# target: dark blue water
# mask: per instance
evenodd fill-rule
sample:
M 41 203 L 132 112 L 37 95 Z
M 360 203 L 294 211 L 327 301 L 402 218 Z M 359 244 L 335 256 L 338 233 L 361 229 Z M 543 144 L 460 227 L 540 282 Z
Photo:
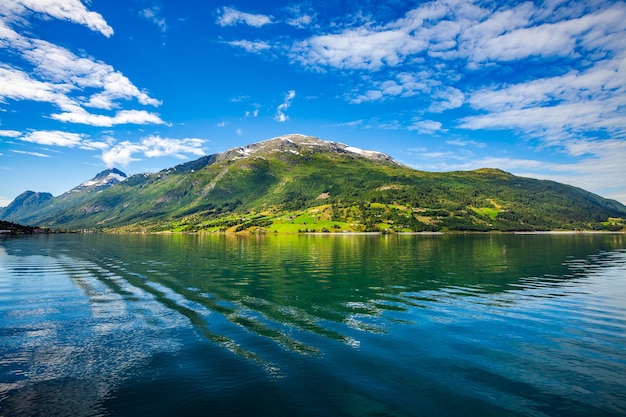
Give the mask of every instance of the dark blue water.
M 0 416 L 474 416 L 626 416 L 626 234 L 601 235 L 300 236 L 163 236 L 65 235 L 0 239 Z

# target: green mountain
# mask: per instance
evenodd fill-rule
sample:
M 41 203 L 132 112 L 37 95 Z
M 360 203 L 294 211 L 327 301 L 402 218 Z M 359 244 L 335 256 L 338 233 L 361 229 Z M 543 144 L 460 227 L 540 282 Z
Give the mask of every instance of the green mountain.
M 465 172 L 434 173 L 415 170 L 399 163 L 387 155 L 301 135 L 287 135 L 209 156 L 152 174 L 138 174 L 98 190 L 77 189 L 36 205 L 6 214 L 6 209 L 0 212 L 0 219 L 55 228 L 142 231 L 270 231 L 287 232 L 310 231 L 458 231 L 588 229 L 621 230 L 626 216 L 626 206 L 575 187 L 553 182 L 520 177 L 495 169 L 483 169 Z
M 30 191 L 25 191 L 25 192 L 16 197 L 8 206 L 0 210 L 0 219 L 20 219 L 28 217 L 29 213 L 37 209 L 38 207 L 45 206 L 45 203 L 50 202 L 53 198 L 52 194 L 48 193 L 42 193 Z
M 108 169 L 101 172 L 90 180 L 84 182 L 65 193 L 54 198 L 51 193 L 40 193 L 31 191 L 27 191 L 21 194 L 5 208 L 0 210 L 0 219 L 26 224 L 37 225 L 49 222 L 44 219 L 60 215 L 66 211 L 74 208 L 93 197 L 98 193 L 126 179 L 126 174 L 116 169 Z M 64 226 L 61 222 L 57 224 Z

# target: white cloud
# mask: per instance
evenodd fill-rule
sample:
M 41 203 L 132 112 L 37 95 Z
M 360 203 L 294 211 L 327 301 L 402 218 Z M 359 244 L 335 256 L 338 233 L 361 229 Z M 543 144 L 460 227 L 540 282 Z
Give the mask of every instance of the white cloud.
M 102 160 L 110 168 L 116 165 L 125 166 L 134 161 L 140 160 L 140 158 L 135 158 L 134 155 L 142 156 L 148 158 L 171 156 L 182 159 L 190 155 L 201 156 L 205 154 L 201 147 L 207 142 L 205 139 L 193 138 L 176 139 L 168 138 L 163 138 L 157 135 L 153 135 L 142 138 L 141 141 L 136 143 L 128 141 L 121 142 L 102 152 Z
M 459 120 L 459 126 L 468 129 L 512 129 L 537 136 L 549 135 L 548 144 L 556 137 L 565 138 L 600 130 L 619 138 L 626 136 L 626 75 L 626 6 L 623 2 L 597 3 L 592 7 L 583 2 L 526 2 L 511 6 L 481 5 L 469 0 L 435 1 L 424 3 L 405 14 L 402 18 L 387 22 L 366 21 L 359 27 L 331 27 L 332 32 L 319 34 L 294 43 L 288 53 L 292 60 L 314 70 L 341 69 L 351 78 L 364 73 L 357 88 L 345 95 L 347 101 L 354 104 L 412 97 L 417 114 L 440 113 L 469 104 L 477 113 Z M 495 74 L 493 80 L 485 82 L 474 76 L 474 68 Z M 529 69 L 521 71 L 512 65 L 523 62 Z M 498 84 L 504 74 L 508 75 L 507 84 Z M 538 73 L 546 74 L 543 79 L 531 78 Z M 467 87 L 468 77 L 474 83 L 471 91 Z
M 363 119 L 360 119 L 352 121 L 336 124 L 335 126 L 340 127 L 344 127 L 355 128 L 361 126 L 362 126 L 365 124 L 365 120 Z
M 39 81 L 32 78 L 24 72 L 15 68 L 0 64 L 0 101 L 5 101 L 6 98 L 17 100 L 29 100 L 52 103 L 59 105 L 67 100 L 64 91 L 68 87 L 48 82 Z
M 260 14 L 254 14 L 242 12 L 230 7 L 224 7 L 218 11 L 219 16 L 216 23 L 221 26 L 230 26 L 242 23 L 255 27 L 260 27 L 272 23 L 272 19 L 271 16 Z
M 134 161 L 140 160 L 131 156 L 135 153 L 141 152 L 141 147 L 128 141 L 124 141 L 107 150 L 102 153 L 102 161 L 106 164 L 108 168 L 112 168 L 117 165 L 125 166 Z
M 311 15 L 303 14 L 287 20 L 286 23 L 291 26 L 297 27 L 298 28 L 302 28 L 309 27 L 312 23 L 314 19 Z
M 167 156 L 173 156 L 179 158 L 185 158 L 185 154 L 191 154 L 201 156 L 205 154 L 201 147 L 207 140 L 196 138 L 188 138 L 180 139 L 162 138 L 156 134 L 142 139 L 141 144 L 145 156 L 149 158 Z
M 38 13 L 45 14 L 58 19 L 66 20 L 86 26 L 92 30 L 102 33 L 104 36 L 109 37 L 113 34 L 113 30 L 99 13 L 88 11 L 80 0 L 3 0 L 0 4 L 0 14 L 11 20 L 14 20 L 22 16 L 27 17 L 33 13 Z
M 532 56 L 550 57 L 559 56 L 570 56 L 580 47 L 586 48 L 611 47 L 611 43 L 619 42 L 614 36 L 625 29 L 626 9 L 623 5 L 615 5 L 585 16 L 552 23 L 535 24 L 529 27 L 520 27 L 511 29 L 510 22 L 502 22 L 509 29 L 505 32 L 497 35 L 492 32 L 488 37 L 476 29 L 472 34 L 473 48 L 468 50 L 470 59 L 474 61 L 499 60 L 504 61 L 517 60 Z M 524 14 L 530 18 L 529 13 L 535 10 L 528 10 L 528 6 L 523 6 L 529 11 Z M 523 20 L 519 23 L 534 23 Z
M 29 155 L 39 157 L 45 158 L 49 158 L 50 156 L 51 155 L 44 154 L 37 152 L 22 151 L 18 150 L 13 150 L 12 152 L 19 154 Z
M 116 113 L 112 116 L 97 114 L 93 114 L 78 106 L 73 106 L 67 111 L 62 113 L 52 114 L 50 117 L 55 120 L 63 122 L 82 124 L 101 127 L 109 127 L 122 124 L 137 124 L 141 125 L 148 124 L 166 124 L 158 114 L 145 111 L 146 110 L 123 110 Z
M 442 112 L 449 109 L 454 109 L 462 106 L 465 100 L 465 96 L 463 92 L 456 88 L 452 87 L 445 87 L 435 92 L 432 96 L 432 102 L 427 111 L 438 113 Z
M 161 9 L 157 6 L 152 6 L 154 7 L 147 8 L 140 11 L 140 16 L 146 19 L 157 26 L 162 32 L 166 32 L 168 28 L 165 18 L 160 17 Z
M 450 145 L 460 146 L 462 147 L 469 146 L 473 146 L 479 148 L 483 148 L 487 146 L 486 143 L 474 141 L 475 140 L 473 140 L 451 139 L 453 140 L 447 140 L 446 143 Z
M 378 70 L 385 66 L 395 66 L 401 63 L 408 55 L 417 53 L 426 49 L 428 42 L 413 36 L 404 29 L 377 28 L 362 27 L 355 29 L 350 29 L 337 34 L 318 35 L 296 44 L 292 50 L 292 57 L 306 66 L 310 66 L 319 68 L 332 67 L 343 69 L 359 69 Z
M 236 47 L 242 48 L 248 52 L 253 53 L 257 53 L 271 48 L 270 44 L 266 42 L 262 41 L 256 41 L 241 40 L 237 41 L 230 41 L 226 43 L 231 46 Z
M 290 107 L 292 102 L 296 95 L 296 93 L 294 90 L 290 90 L 286 95 L 283 103 L 278 106 L 274 119 L 279 122 L 285 122 L 290 118 L 284 112 Z
M 109 65 L 92 59 L 88 57 L 79 57 L 66 49 L 42 40 L 29 40 L 30 45 L 26 48 L 18 48 L 24 58 L 35 66 L 35 73 L 45 80 L 57 83 L 65 83 L 68 88 L 80 90 L 89 88 L 102 89 L 99 93 L 93 94 L 85 104 L 87 106 L 105 109 L 110 109 L 116 106 L 114 100 L 129 100 L 135 98 L 140 104 L 156 106 L 161 105 L 160 101 L 152 98 L 144 91 L 139 90 L 129 79 Z
M 116 143 L 113 138 L 109 138 L 105 141 L 92 141 L 88 135 L 62 131 L 33 131 L 19 137 L 19 140 L 40 145 L 102 151 L 102 159 L 109 168 L 118 165 L 126 165 L 133 161 L 138 160 L 135 156 L 146 158 L 169 156 L 183 159 L 190 155 L 201 156 L 205 154 L 202 147 L 208 140 L 197 138 L 185 138 L 181 139 L 163 138 L 157 135 L 151 135 L 143 138 L 138 142 L 127 141 Z M 39 155 L 35 152 L 23 151 L 15 151 L 15 152 L 37 156 L 48 156 L 43 154 Z
M 417 120 L 412 123 L 407 130 L 416 131 L 421 134 L 432 134 L 442 130 L 442 123 L 437 121 L 429 120 Z
M 620 110 L 620 103 L 623 103 L 623 99 L 616 98 L 612 100 L 597 100 L 574 102 L 568 102 L 556 105 L 548 105 L 498 111 L 494 111 L 483 115 L 466 117 L 461 120 L 460 127 L 473 130 L 492 129 L 509 129 L 518 130 L 539 139 L 543 144 L 550 146 L 560 146 L 567 141 L 580 137 L 591 135 L 598 131 L 607 131 L 617 138 L 622 137 L 626 134 L 626 116 Z
M 585 131 L 604 129 L 618 135 L 626 134 L 626 115 L 622 110 L 626 104 L 626 53 L 623 58 L 600 60 L 592 67 L 582 72 L 572 71 L 560 76 L 533 80 L 523 83 L 493 87 L 478 90 L 471 94 L 468 102 L 474 109 L 488 111 L 484 114 L 467 117 L 461 120 L 461 127 L 469 129 L 518 129 L 534 135 L 550 132 L 562 138 L 566 138 Z
M 22 135 L 22 133 L 18 131 L 14 130 L 0 130 L 0 136 L 5 137 L 16 138 Z
M 343 27 L 331 26 L 331 32 L 318 34 L 294 43 L 290 50 L 291 58 L 307 67 L 322 69 L 330 67 L 349 70 L 358 69 L 373 71 L 414 63 L 416 58 L 424 60 L 436 59 L 440 62 L 459 58 L 466 61 L 468 65 L 480 65 L 494 61 L 505 62 L 533 57 L 573 57 L 582 49 L 593 49 L 610 50 L 623 43 L 623 32 L 626 19 L 626 7 L 621 2 L 595 5 L 596 11 L 585 14 L 584 4 L 565 5 L 560 2 L 545 2 L 538 5 L 528 2 L 510 7 L 487 4 L 481 6 L 471 0 L 441 1 L 437 0 L 424 3 L 406 13 L 404 17 L 385 23 L 367 20 L 358 27 Z M 423 61 L 424 67 L 428 67 L 428 63 Z
M 235 103 L 243 102 L 249 100 L 251 97 L 247 95 L 243 95 L 243 96 L 232 97 L 230 100 L 230 102 Z
M 109 126 L 122 123 L 164 123 L 157 115 L 143 111 L 131 110 L 120 110 L 115 116 L 97 115 L 89 114 L 83 107 L 89 107 L 110 110 L 120 107 L 120 101 L 136 100 L 141 105 L 159 106 L 161 102 L 151 97 L 145 92 L 136 87 L 129 79 L 109 65 L 86 56 L 79 57 L 67 49 L 43 40 L 31 38 L 18 33 L 6 24 L 12 20 L 0 15 L 0 46 L 10 50 L 33 67 L 29 74 L 21 68 L 0 64 L 0 101 L 12 100 L 30 100 L 51 103 L 63 112 L 50 117 L 58 120 L 102 126 Z M 8 5 L 0 6 L 0 11 L 12 13 L 29 13 L 24 7 L 34 11 L 40 10 L 29 2 L 11 1 Z M 63 2 L 44 0 L 37 5 L 48 4 L 52 10 Z M 69 0 L 67 12 L 71 14 L 74 7 L 73 2 Z M 91 96 L 85 97 L 79 93 L 90 92 Z M 54 12 L 50 16 L 59 17 Z
M 48 145 L 66 147 L 76 147 L 81 145 L 85 139 L 87 135 L 60 131 L 32 131 L 20 138 L 22 141 L 34 143 L 42 145 Z
M 423 70 L 415 73 L 403 72 L 399 73 L 392 79 L 381 81 L 375 81 L 370 84 L 374 87 L 363 94 L 358 94 L 353 98 L 349 99 L 351 103 L 356 104 L 372 101 L 384 100 L 391 97 L 401 97 L 405 98 L 424 93 L 430 93 L 438 87 L 441 83 L 433 79 L 431 71 Z
M 56 130 L 49 131 L 32 131 L 22 135 L 19 131 L 14 137 L 24 142 L 35 143 L 41 145 L 74 148 L 78 148 L 88 150 L 104 150 L 111 146 L 110 143 L 94 141 L 88 138 L 89 135 Z
M 300 5 L 295 4 L 287 7 L 284 9 L 289 17 L 285 17 L 285 23 L 291 26 L 302 29 L 311 27 L 316 18 L 316 14 L 314 9 Z
M 251 117 L 255 118 L 257 117 L 259 113 L 259 109 L 258 108 L 252 111 L 246 111 L 244 115 L 247 119 L 247 117 Z

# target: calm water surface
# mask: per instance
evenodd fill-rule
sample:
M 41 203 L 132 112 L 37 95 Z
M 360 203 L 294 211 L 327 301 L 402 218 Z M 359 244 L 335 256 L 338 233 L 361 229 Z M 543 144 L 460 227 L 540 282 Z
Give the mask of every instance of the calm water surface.
M 67 235 L 0 239 L 0 416 L 538 416 L 626 416 L 626 234 L 601 235 L 294 236 L 153 236 Z

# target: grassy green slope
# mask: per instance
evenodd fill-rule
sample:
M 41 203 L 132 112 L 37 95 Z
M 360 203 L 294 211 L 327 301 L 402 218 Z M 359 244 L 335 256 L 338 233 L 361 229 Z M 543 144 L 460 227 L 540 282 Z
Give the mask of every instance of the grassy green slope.
M 553 182 L 517 177 L 499 170 L 487 169 L 467 172 L 433 173 L 420 171 L 385 161 L 375 161 L 355 155 L 301 149 L 300 152 L 266 152 L 243 158 L 212 159 L 208 165 L 195 163 L 196 169 L 185 168 L 168 170 L 155 174 L 134 176 L 72 207 L 67 206 L 61 211 L 51 211 L 39 218 L 38 224 L 54 227 L 160 231 L 165 230 L 191 231 L 204 230 L 252 231 L 259 230 L 285 232 L 310 231 L 377 231 L 381 230 L 412 231 L 462 230 L 485 231 L 489 230 L 620 229 L 626 216 L 626 207 L 577 188 Z

